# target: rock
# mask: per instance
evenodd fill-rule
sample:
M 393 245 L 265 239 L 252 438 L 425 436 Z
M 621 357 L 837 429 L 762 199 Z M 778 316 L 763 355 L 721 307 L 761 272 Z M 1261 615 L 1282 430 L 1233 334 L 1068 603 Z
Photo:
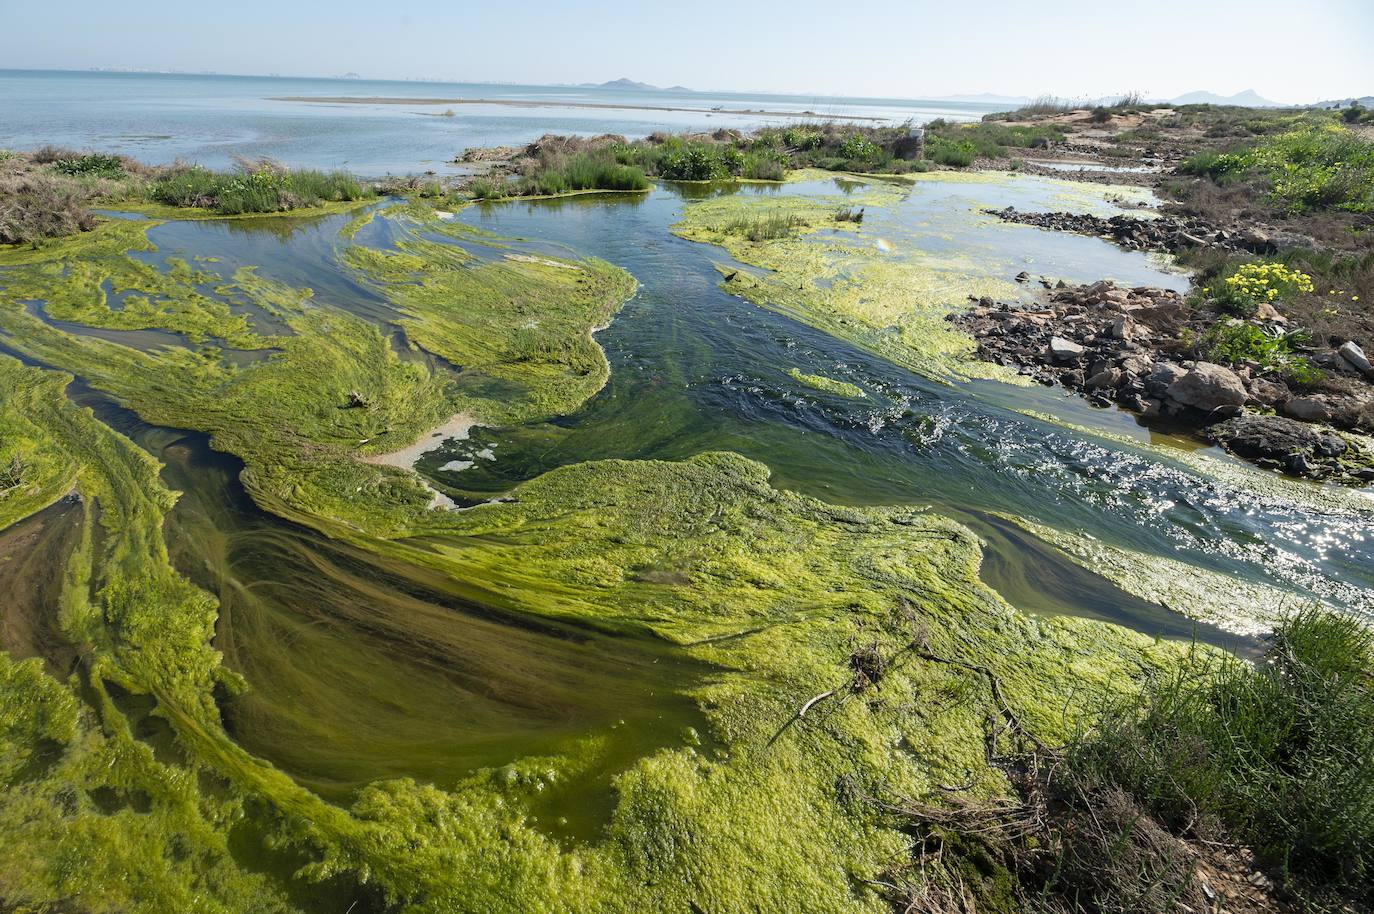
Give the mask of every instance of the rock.
M 1048 342 L 1047 352 L 1051 361 L 1058 363 L 1066 363 L 1075 361 L 1084 355 L 1084 347 L 1059 336 L 1052 336 Z
M 1348 449 L 1346 441 L 1338 435 L 1317 430 L 1298 421 L 1281 417 L 1247 413 L 1209 427 L 1206 433 L 1209 439 L 1239 456 L 1282 467 L 1291 473 L 1304 476 L 1325 475 L 1340 469 L 1331 463 Z
M 1108 368 L 1089 377 L 1086 382 L 1086 386 L 1089 390 L 1104 389 L 1115 389 L 1122 385 L 1123 377 L 1123 372 L 1116 368 Z
M 1287 319 L 1281 314 L 1277 310 L 1273 305 L 1267 302 L 1262 302 L 1257 306 L 1256 316 L 1259 320 L 1280 323 L 1287 323 Z
M 1221 407 L 1243 405 L 1248 395 L 1243 383 L 1235 373 L 1222 366 L 1206 362 L 1199 362 L 1192 370 L 1169 386 L 1167 392 L 1169 398 L 1178 403 L 1209 413 Z
M 1186 370 L 1174 363 L 1156 363 L 1144 376 L 1142 380 L 1146 391 L 1149 395 L 1161 399 L 1167 399 L 1169 388 L 1187 374 Z
M 1109 327 L 1109 333 L 1112 338 L 1119 340 L 1124 340 L 1129 339 L 1132 335 L 1132 321 L 1127 317 L 1123 316 L 1114 320 Z
M 1248 385 L 1251 398 L 1258 404 L 1268 407 L 1272 407 L 1288 399 L 1292 395 L 1285 384 L 1264 378 L 1254 378 Z
M 1331 403 L 1324 397 L 1317 395 L 1310 395 L 1291 398 L 1284 402 L 1280 407 L 1283 414 L 1292 418 L 1309 422 L 1321 422 L 1330 421 L 1334 414 Z
M 366 408 L 368 405 L 367 399 L 359 392 L 354 390 L 349 392 L 348 397 L 348 408 Z
M 1353 341 L 1347 341 L 1338 348 L 1337 352 L 1349 365 L 1367 377 L 1374 378 L 1374 367 L 1360 346 Z
M 1014 278 L 1017 283 L 1025 283 L 1029 281 L 1030 277 L 1027 271 L 1020 271 Z

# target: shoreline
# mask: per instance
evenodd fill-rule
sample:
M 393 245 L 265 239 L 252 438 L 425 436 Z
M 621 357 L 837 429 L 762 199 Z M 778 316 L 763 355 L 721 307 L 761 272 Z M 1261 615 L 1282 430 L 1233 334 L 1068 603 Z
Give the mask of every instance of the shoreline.
M 696 113 L 700 114 L 743 115 L 881 123 L 886 123 L 889 119 L 863 115 L 841 116 L 825 116 L 813 111 L 775 111 L 763 109 L 717 109 L 689 107 L 625 104 L 597 102 L 571 102 L 528 100 L 409 97 L 312 96 L 275 96 L 266 100 L 301 103 L 333 104 L 434 105 L 490 105 L 520 108 L 575 108 L 605 110 L 629 110 Z

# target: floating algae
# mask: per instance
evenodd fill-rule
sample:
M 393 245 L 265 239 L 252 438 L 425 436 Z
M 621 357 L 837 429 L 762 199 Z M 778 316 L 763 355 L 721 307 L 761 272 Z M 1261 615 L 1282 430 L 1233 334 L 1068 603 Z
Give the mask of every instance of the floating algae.
M 433 513 L 410 473 L 365 460 L 409 445 L 458 412 L 545 429 L 552 409 L 577 408 L 606 381 L 586 345 L 632 286 L 612 268 L 531 250 L 577 268 L 440 251 L 420 212 L 379 248 L 365 225 L 333 255 L 305 229 L 290 240 L 334 261 L 315 294 L 289 280 L 291 264 L 224 261 L 216 287 L 281 319 L 292 332 L 271 337 L 280 354 L 235 370 L 180 347 L 144 352 L 43 324 L 0 289 L 0 342 L 48 371 L 0 359 L 32 461 L 49 468 L 18 518 L 75 487 L 92 507 L 76 518 L 55 629 L 85 660 L 72 679 L 45 673 L 41 659 L 0 660 L 0 867 L 11 902 L 36 907 L 76 897 L 95 907 L 159 910 L 639 911 L 644 909 L 882 911 L 886 903 L 867 883 L 909 852 L 908 839 L 857 796 L 896 799 L 971 780 L 979 796 L 1003 789 L 984 763 L 983 720 L 993 701 L 979 676 L 921 661 L 904 649 L 918 636 L 938 653 L 990 666 L 1035 733 L 1057 740 L 1093 705 L 1097 688 L 1118 688 L 1182 655 L 1179 647 L 1082 619 L 1019 615 L 980 582 L 978 542 L 964 526 L 926 510 L 833 505 L 776 487 L 763 463 L 712 451 L 677 460 L 593 460 L 546 471 L 464 511 Z M 893 660 L 878 688 L 856 686 L 850 656 L 868 644 Z M 461 376 L 397 355 L 392 323 L 458 367 Z M 550 326 L 517 307 L 530 293 L 557 311 Z M 108 403 L 111 396 L 164 427 L 150 427 Z

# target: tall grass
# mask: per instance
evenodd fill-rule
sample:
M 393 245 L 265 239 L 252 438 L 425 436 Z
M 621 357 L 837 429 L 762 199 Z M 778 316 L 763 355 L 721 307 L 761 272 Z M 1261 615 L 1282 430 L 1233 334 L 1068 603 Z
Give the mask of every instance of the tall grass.
M 790 237 L 800 228 L 808 225 L 804 219 L 794 214 L 778 213 L 771 213 L 763 216 L 743 217 L 728 221 L 722 228 L 723 233 L 745 237 L 752 242 L 758 242 Z
M 516 184 L 515 192 L 526 195 L 551 195 L 586 190 L 633 191 L 649 189 L 650 183 L 643 171 L 635 167 L 621 164 L 608 157 L 583 152 L 557 164 L 523 177 Z
M 227 215 L 279 212 L 305 206 L 362 199 L 372 193 L 347 173 L 306 170 L 290 172 L 261 162 L 235 173 L 218 173 L 196 166 L 176 168 L 153 184 L 149 195 L 156 201 L 172 206 L 205 208 Z
M 1374 901 L 1374 640 L 1369 629 L 1351 618 L 1311 609 L 1280 625 L 1262 662 L 1254 666 L 1235 658 L 1207 659 L 1147 685 L 1141 697 L 1109 706 L 1094 731 L 1081 736 L 1070 749 L 1069 762 L 1075 770 L 1123 789 L 1176 832 L 1246 844 L 1295 889 L 1313 896 L 1333 892 Z
M 1081 107 L 1069 101 L 1050 95 L 1043 95 L 1038 97 L 1030 103 L 1012 111 L 1009 115 L 1012 119 L 1033 116 L 1047 116 L 1067 113 Z

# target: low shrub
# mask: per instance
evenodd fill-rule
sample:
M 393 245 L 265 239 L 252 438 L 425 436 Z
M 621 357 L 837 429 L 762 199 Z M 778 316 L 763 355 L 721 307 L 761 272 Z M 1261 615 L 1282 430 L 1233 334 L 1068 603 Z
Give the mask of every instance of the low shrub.
M 745 153 L 741 168 L 741 176 L 749 179 L 760 180 L 780 181 L 784 179 L 786 174 L 787 158 L 781 153 L 767 149 Z
M 87 208 L 90 192 L 75 182 L 51 174 L 33 173 L 0 176 L 0 244 L 35 244 L 44 239 L 65 236 L 93 228 L 97 221 Z
M 71 176 L 89 176 L 115 178 L 123 177 L 125 173 L 124 163 L 120 156 L 97 153 L 93 153 L 74 157 L 59 158 L 51 163 L 51 167 L 60 173 Z
M 1250 262 L 1240 264 L 1216 277 L 1203 287 L 1202 294 L 1212 306 L 1223 312 L 1243 317 L 1253 316 L 1262 303 L 1277 304 L 1296 295 L 1312 292 L 1314 288 L 1312 276 L 1277 262 Z
M 881 151 L 877 145 L 860 134 L 856 133 L 848 137 L 840 147 L 839 151 L 840 155 L 846 158 L 867 163 L 877 162 L 881 156 Z
M 1304 332 L 1269 333 L 1252 324 L 1231 320 L 1223 320 L 1210 327 L 1202 337 L 1198 346 L 1200 353 L 1213 362 L 1235 365 L 1253 363 L 1265 369 L 1278 371 L 1302 386 L 1313 384 L 1321 379 L 1322 373 L 1307 358 L 1296 351 L 1295 347 L 1310 341 Z
M 1328 124 L 1291 130 L 1236 151 L 1202 153 L 1186 161 L 1180 168 L 1183 173 L 1209 177 L 1221 181 L 1248 175 L 1258 175 L 1270 182 L 1270 199 L 1292 212 L 1331 209 L 1360 213 L 1374 211 L 1374 144 L 1337 124 Z
M 1278 626 L 1263 660 L 1256 665 L 1231 657 L 1199 657 L 1177 672 L 1148 682 L 1140 696 L 1108 706 L 1093 731 L 1081 734 L 1069 752 L 1069 765 L 1080 774 L 1120 788 L 1177 833 L 1246 844 L 1290 889 L 1314 899 L 1333 894 L 1352 896 L 1364 905 L 1374 901 L 1374 640 L 1369 629 L 1349 616 L 1309 609 Z
M 732 166 L 737 155 L 737 150 L 720 148 L 704 143 L 694 141 L 669 150 L 659 159 L 657 171 L 660 176 L 669 180 L 700 181 L 726 179 L 736 173 Z
M 972 164 L 977 154 L 975 147 L 970 143 L 962 141 L 954 141 L 941 137 L 932 137 L 927 141 L 926 154 L 928 159 L 938 164 L 956 167 L 966 167 Z

